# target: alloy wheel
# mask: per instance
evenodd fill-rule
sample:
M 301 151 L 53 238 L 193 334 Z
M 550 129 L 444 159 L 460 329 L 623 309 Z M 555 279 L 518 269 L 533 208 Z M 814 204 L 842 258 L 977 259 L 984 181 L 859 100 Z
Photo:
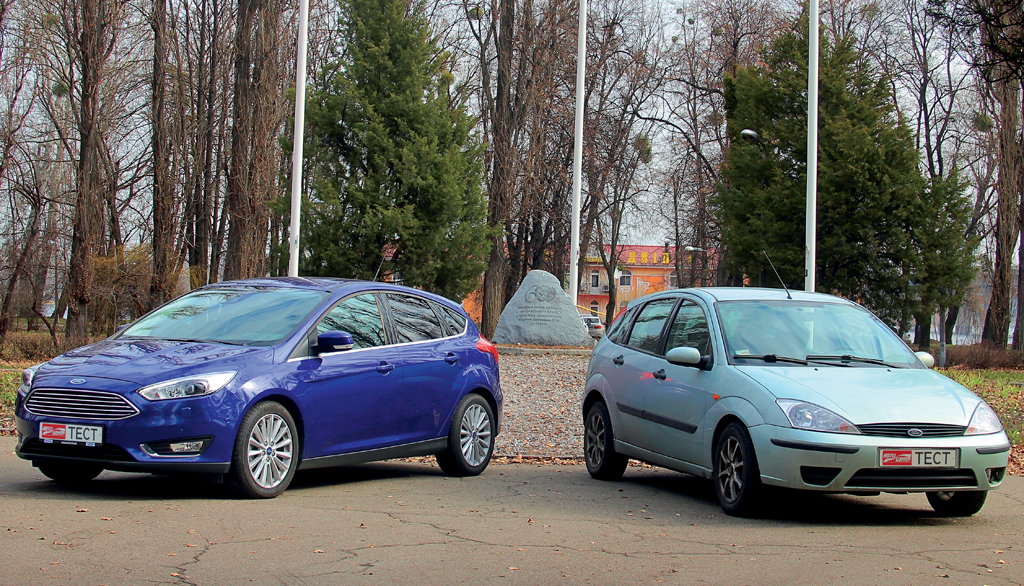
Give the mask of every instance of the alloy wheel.
M 739 498 L 744 487 L 743 479 L 745 462 L 742 447 L 737 438 L 730 435 L 723 444 L 719 452 L 719 471 L 717 480 L 723 497 L 727 502 L 734 502 Z
M 286 421 L 276 413 L 270 413 L 262 417 L 253 427 L 249 435 L 248 444 L 247 462 L 250 475 L 257 485 L 265 489 L 270 489 L 279 485 L 286 477 L 292 464 L 293 456 L 292 430 Z
M 586 443 L 585 447 L 586 451 L 585 456 L 592 467 L 599 467 L 603 461 L 605 454 L 606 428 L 604 420 L 600 412 L 595 410 L 591 414 L 586 427 Z
M 480 404 L 472 404 L 465 412 L 460 423 L 460 447 L 465 461 L 471 466 L 478 466 L 486 460 L 490 452 L 491 438 L 490 419 L 485 409 Z

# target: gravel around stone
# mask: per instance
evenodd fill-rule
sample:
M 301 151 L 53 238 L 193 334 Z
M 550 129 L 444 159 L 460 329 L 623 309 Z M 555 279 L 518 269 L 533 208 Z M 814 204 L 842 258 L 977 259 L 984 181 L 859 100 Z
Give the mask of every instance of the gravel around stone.
M 581 401 L 590 356 L 564 355 L 521 355 L 501 354 L 499 360 L 501 386 L 504 394 L 504 427 L 496 440 L 495 453 L 498 457 L 581 459 L 582 455 L 582 426 Z

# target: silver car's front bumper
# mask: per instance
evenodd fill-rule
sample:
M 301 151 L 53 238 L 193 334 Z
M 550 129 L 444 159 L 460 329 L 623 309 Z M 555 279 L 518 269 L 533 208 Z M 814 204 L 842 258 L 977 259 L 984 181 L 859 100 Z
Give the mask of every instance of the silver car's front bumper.
M 967 490 L 988 490 L 1001 485 L 1008 460 L 1010 444 L 1004 432 L 986 435 L 939 438 L 899 438 L 813 432 L 760 424 L 749 429 L 753 441 L 763 483 L 792 488 L 833 492 L 872 492 L 876 491 L 909 492 Z M 959 467 L 953 468 L 881 468 L 878 463 L 879 448 L 926 449 L 959 449 Z

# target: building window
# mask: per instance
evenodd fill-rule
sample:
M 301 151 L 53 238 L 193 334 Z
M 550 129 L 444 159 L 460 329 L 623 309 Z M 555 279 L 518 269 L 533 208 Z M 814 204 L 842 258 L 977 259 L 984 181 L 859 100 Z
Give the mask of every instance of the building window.
M 591 288 L 598 288 L 600 285 L 600 274 L 598 270 L 593 270 L 591 273 Z
M 599 305 L 597 301 L 592 301 L 590 304 L 590 309 L 593 315 L 597 314 L 599 310 Z
M 630 270 L 623 270 L 619 278 L 619 286 L 624 287 L 631 287 L 632 283 L 632 276 Z

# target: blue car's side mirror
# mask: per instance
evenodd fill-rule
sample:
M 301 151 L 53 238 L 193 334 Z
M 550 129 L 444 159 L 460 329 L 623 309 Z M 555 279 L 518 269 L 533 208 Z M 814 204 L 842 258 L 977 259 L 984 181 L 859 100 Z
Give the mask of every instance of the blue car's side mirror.
M 317 344 L 320 353 L 351 350 L 353 347 L 353 338 L 350 333 L 342 331 L 327 331 L 319 334 L 317 340 Z

